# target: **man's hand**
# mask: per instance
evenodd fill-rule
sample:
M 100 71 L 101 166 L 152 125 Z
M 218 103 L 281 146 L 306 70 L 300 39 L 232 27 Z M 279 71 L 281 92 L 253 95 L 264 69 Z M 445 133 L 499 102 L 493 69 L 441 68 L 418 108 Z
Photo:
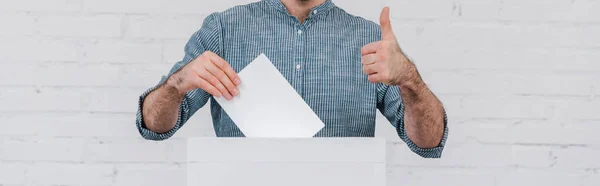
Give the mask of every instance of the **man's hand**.
M 385 7 L 382 11 L 380 17 L 381 34 L 382 40 L 365 45 L 361 50 L 363 67 L 363 72 L 368 75 L 368 80 L 374 83 L 378 83 L 380 82 L 389 85 L 398 85 L 402 84 L 411 77 L 414 77 L 416 73 L 417 73 L 413 63 L 404 55 L 393 32 L 390 21 L 389 8 Z
M 209 51 L 207 51 L 198 57 L 170 77 L 166 85 L 173 87 L 182 95 L 194 89 L 199 88 L 207 92 L 216 97 L 220 97 L 222 96 L 229 100 L 238 95 L 239 91 L 237 87 L 241 82 L 240 79 L 233 69 L 226 61 L 216 54 Z

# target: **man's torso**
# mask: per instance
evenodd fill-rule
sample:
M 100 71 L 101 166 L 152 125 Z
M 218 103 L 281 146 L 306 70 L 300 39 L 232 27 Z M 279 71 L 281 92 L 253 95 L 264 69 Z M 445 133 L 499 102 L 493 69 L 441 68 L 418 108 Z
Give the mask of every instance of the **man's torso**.
M 361 55 L 360 49 L 366 44 L 380 40 L 380 31 L 378 25 L 358 17 L 353 16 L 336 7 L 330 1 L 313 9 L 310 16 L 302 23 L 287 13 L 278 0 L 268 0 L 241 6 L 235 7 L 219 14 L 222 30 L 222 57 L 238 72 L 260 54 L 264 53 L 325 124 L 324 128 L 315 136 L 373 136 L 374 132 L 377 103 L 377 85 L 368 82 L 366 75 L 362 72 Z M 244 136 L 241 132 L 215 101 L 211 99 L 213 122 L 217 136 L 224 137 Z

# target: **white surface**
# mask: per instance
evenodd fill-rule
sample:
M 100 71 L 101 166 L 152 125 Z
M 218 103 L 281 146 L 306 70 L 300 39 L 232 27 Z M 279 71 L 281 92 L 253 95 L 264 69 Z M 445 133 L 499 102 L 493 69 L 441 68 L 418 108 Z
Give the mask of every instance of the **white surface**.
M 403 143 L 388 143 L 395 152 L 389 152 L 388 181 L 389 186 L 454 186 L 475 185 L 496 186 L 533 185 L 556 186 L 600 186 L 600 134 L 600 50 L 600 2 L 592 0 L 376 0 L 369 1 L 334 0 L 336 4 L 349 12 L 377 22 L 382 5 L 390 5 L 394 30 L 404 51 L 417 63 L 420 73 L 447 108 L 450 124 L 450 136 L 442 160 L 425 160 L 413 155 Z M 193 33 L 201 26 L 203 18 L 213 12 L 251 1 L 246 0 L 207 1 L 203 0 L 0 0 L 0 166 L 0 184 L 12 186 L 36 185 L 95 186 L 181 186 L 185 184 L 184 162 L 186 152 L 183 137 L 214 136 L 209 105 L 198 111 L 172 139 L 162 142 L 142 141 L 133 124 L 138 96 L 169 70 L 173 64 L 183 58 L 183 47 Z M 384 117 L 379 116 L 375 135 L 391 140 L 399 139 Z M 73 180 L 51 180 L 57 170 L 65 170 Z M 103 166 L 109 167 L 112 171 L 103 171 Z
M 240 94 L 231 100 L 227 100 L 222 97 L 215 99 L 244 134 L 247 137 L 308 138 L 312 137 L 325 126 L 324 124 L 272 63 L 265 54 L 261 54 L 244 68 L 238 74 L 242 82 L 238 87 Z
M 258 139 L 254 138 L 214 139 L 192 138 L 188 140 L 187 151 L 187 185 L 192 186 L 202 185 L 221 186 L 257 185 L 264 186 L 329 186 L 333 185 L 352 186 L 385 186 L 386 176 L 386 144 L 384 139 L 362 138 L 341 138 L 283 139 Z
M 386 144 L 385 140 L 380 138 L 305 138 L 301 139 L 263 138 L 187 138 L 187 162 L 220 162 L 224 163 L 247 162 L 282 163 L 282 162 L 313 163 L 319 162 L 328 163 L 386 163 L 386 156 L 385 152 Z

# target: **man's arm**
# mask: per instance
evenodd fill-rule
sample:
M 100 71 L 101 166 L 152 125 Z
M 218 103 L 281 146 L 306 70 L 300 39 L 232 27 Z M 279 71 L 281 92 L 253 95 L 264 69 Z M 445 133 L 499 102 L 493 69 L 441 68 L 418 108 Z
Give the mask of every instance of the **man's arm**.
M 424 157 L 440 157 L 447 134 L 446 117 L 442 104 L 428 88 L 420 76 L 415 66 L 403 53 L 392 30 L 389 15 L 389 8 L 385 7 L 382 12 L 380 19 L 382 40 L 365 45 L 361 51 L 362 54 L 363 72 L 368 75 L 368 80 L 374 83 L 379 83 L 378 88 L 378 107 L 388 119 L 397 128 L 399 136 L 411 147 L 411 150 Z
M 399 85 L 401 96 L 405 107 L 404 120 L 404 127 L 409 138 L 420 148 L 433 148 L 439 146 L 440 143 L 444 135 L 445 122 L 445 113 L 442 104 L 430 90 L 422 80 L 416 69 L 412 63 L 410 63 L 413 73 L 406 74 L 406 81 Z
M 179 108 L 182 102 L 185 95 L 179 92 L 175 86 L 168 79 L 167 82 L 163 84 L 149 94 L 144 100 L 142 105 L 143 121 L 146 128 L 154 132 L 159 133 L 166 133 L 174 128 L 178 118 L 179 118 Z
M 230 65 L 218 55 L 209 51 L 205 51 L 202 55 L 198 57 L 175 73 L 163 84 L 158 88 L 150 93 L 144 101 L 142 105 L 145 127 L 150 130 L 157 133 L 164 133 L 169 131 L 174 128 L 178 118 L 179 108 L 186 93 L 198 88 L 214 96 L 219 97 L 224 96 L 227 100 L 231 100 L 233 96 L 236 96 L 240 93 L 236 86 L 240 84 L 240 79 Z
M 199 108 L 203 107 L 211 96 L 222 96 L 229 99 L 238 94 L 236 86 L 240 84 L 239 78 L 235 72 L 228 63 L 219 56 L 221 52 L 221 37 L 222 31 L 217 12 L 208 16 L 204 21 L 202 28 L 192 35 L 185 47 L 185 56 L 183 60 L 175 64 L 167 76 L 163 77 L 157 86 L 149 89 L 140 96 L 136 124 L 139 132 L 144 138 L 152 140 L 163 140 L 172 136 Z

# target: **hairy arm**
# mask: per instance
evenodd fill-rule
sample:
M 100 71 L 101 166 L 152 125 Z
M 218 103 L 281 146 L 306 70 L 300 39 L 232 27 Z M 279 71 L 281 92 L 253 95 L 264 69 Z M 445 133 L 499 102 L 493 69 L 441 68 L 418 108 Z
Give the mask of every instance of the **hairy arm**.
M 406 81 L 399 85 L 401 96 L 405 107 L 404 122 L 404 126 L 408 137 L 420 148 L 433 148 L 439 145 L 444 135 L 445 115 L 444 109 L 441 103 L 423 81 L 412 62 L 408 63 L 408 65 L 412 66 L 410 71 L 413 72 L 405 74 Z
M 171 78 L 168 80 L 158 88 L 150 93 L 143 101 L 142 110 L 144 117 L 144 123 L 146 128 L 154 132 L 159 133 L 164 133 L 174 128 L 177 121 L 178 117 L 179 108 L 184 97 L 185 93 L 180 93 L 172 84 Z

